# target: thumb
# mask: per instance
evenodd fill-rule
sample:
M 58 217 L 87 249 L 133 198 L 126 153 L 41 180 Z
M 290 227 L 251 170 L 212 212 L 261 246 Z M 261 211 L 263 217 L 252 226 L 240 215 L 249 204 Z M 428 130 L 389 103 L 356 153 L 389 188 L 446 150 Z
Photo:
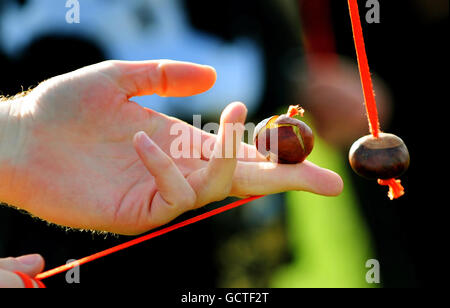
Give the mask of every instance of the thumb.
M 16 271 L 21 272 L 31 277 L 34 277 L 43 270 L 44 266 L 44 259 L 38 254 L 30 254 L 14 258 L 12 257 L 0 259 L 0 268 L 7 271 L 16 272 Z
M 187 62 L 166 60 L 136 61 L 117 61 L 109 60 L 90 67 L 91 69 L 100 70 L 110 78 L 130 97 L 156 94 L 164 97 L 171 96 L 179 97 L 195 95 L 206 91 L 212 87 L 217 78 L 215 69 L 209 66 Z

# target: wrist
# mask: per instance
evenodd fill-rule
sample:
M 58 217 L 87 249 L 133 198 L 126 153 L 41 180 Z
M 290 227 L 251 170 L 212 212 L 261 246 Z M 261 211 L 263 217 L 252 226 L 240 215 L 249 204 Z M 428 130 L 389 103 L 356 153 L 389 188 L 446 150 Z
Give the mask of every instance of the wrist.
M 13 203 L 14 201 L 12 197 L 14 190 L 12 179 L 21 160 L 23 148 L 25 143 L 25 122 L 21 114 L 20 110 L 23 98 L 18 99 L 0 101 L 0 202 Z

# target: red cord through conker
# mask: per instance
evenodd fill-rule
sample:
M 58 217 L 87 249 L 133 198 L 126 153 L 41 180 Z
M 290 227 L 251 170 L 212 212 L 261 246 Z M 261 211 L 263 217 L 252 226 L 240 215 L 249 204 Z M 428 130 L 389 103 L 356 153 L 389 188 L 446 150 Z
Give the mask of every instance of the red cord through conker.
M 294 164 L 302 162 L 312 151 L 314 143 L 314 137 L 311 129 L 303 122 L 290 116 L 297 115 L 291 112 L 293 108 L 290 108 L 288 114 L 277 116 L 273 116 L 262 121 L 256 126 L 254 136 L 254 143 L 260 153 L 264 155 L 273 162 L 285 164 Z M 290 106 L 298 109 L 300 114 L 304 111 L 297 106 Z
M 410 158 L 408 150 L 402 139 L 392 134 L 384 133 L 380 133 L 378 138 L 368 135 L 360 138 L 353 144 L 349 152 L 349 159 L 352 169 L 360 176 L 370 179 L 390 179 L 398 177 L 408 169 L 410 161 Z

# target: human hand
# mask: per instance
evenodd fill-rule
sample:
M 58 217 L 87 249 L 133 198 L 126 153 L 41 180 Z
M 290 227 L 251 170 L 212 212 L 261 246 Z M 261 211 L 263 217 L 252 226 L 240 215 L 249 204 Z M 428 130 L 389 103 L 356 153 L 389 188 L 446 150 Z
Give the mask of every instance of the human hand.
M 44 286 L 32 278 L 42 271 L 44 267 L 44 262 L 43 258 L 39 255 L 35 254 L 31 254 L 15 258 L 10 257 L 8 258 L 0 258 L 0 288 L 21 288 L 25 287 L 24 282 L 17 272 L 27 275 L 31 279 L 29 280 L 35 289 Z
M 127 62 L 117 61 L 106 61 L 45 81 L 18 102 L 10 102 L 9 114 L 13 116 L 6 131 L 12 132 L 16 138 L 7 137 L 13 144 L 7 156 L 0 150 L 0 200 L 22 208 L 39 217 L 58 224 L 77 228 L 103 230 L 124 234 L 137 234 L 167 223 L 184 212 L 227 197 L 269 194 L 290 190 L 304 190 L 325 195 L 338 195 L 342 189 L 342 181 L 338 175 L 307 162 L 296 165 L 276 165 L 259 156 L 253 146 L 237 143 L 246 154 L 238 162 L 236 158 L 237 148 L 231 158 L 217 158 L 202 154 L 200 158 L 173 158 L 169 148 L 177 136 L 170 135 L 170 128 L 176 123 L 194 132 L 199 130 L 179 120 L 142 107 L 129 99 L 134 96 L 157 94 L 163 96 L 185 96 L 197 94 L 209 89 L 216 80 L 215 71 L 211 67 L 182 62 L 168 61 Z M 240 140 L 247 110 L 242 103 L 233 103 L 223 111 L 218 136 L 202 132 L 202 142 L 209 142 L 215 146 L 214 151 L 220 151 L 225 138 L 234 138 L 224 128 L 224 123 L 236 123 L 239 128 L 234 137 Z

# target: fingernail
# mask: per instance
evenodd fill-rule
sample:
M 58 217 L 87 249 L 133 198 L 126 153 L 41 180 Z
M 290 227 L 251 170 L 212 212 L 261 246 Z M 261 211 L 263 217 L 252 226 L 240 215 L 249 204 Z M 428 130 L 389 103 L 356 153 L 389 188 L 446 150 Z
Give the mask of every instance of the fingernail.
M 153 146 L 153 142 L 148 136 L 145 132 L 141 131 L 137 133 L 137 136 L 140 147 L 144 149 L 148 149 Z
M 40 255 L 34 254 L 31 254 L 22 256 L 16 258 L 16 260 L 25 265 L 31 266 L 29 265 L 34 265 L 39 262 L 41 258 Z

